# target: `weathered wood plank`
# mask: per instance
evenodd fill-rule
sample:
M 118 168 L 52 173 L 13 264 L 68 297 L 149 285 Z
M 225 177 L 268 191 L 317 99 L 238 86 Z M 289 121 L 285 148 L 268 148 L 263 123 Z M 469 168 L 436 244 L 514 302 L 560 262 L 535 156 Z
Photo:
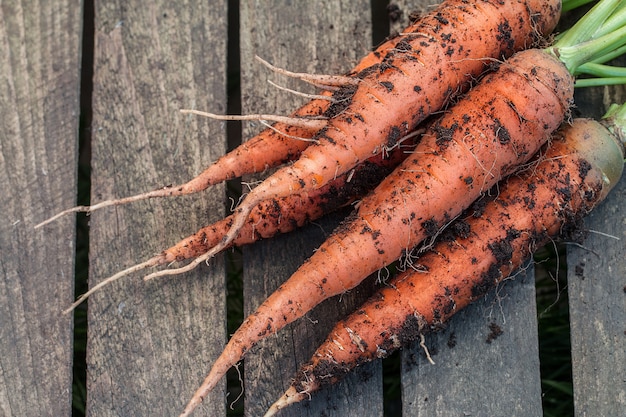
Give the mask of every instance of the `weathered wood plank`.
M 0 166 L 0 213 L 0 387 L 0 414 L 6 416 L 71 416 L 72 340 L 72 317 L 59 314 L 73 297 L 73 264 L 75 240 L 74 222 L 70 217 L 42 229 L 34 231 L 34 225 L 64 208 L 75 204 L 76 188 L 80 71 L 81 7 L 70 1 L 36 2 L 9 1 L 0 3 Z
M 452 318 L 444 331 L 426 336 L 426 344 L 435 364 L 430 364 L 426 359 L 423 349 L 418 345 L 402 352 L 402 386 L 403 414 L 409 416 L 542 416 L 534 276 L 532 267 L 518 273 L 483 300 L 477 302 Z M 499 328 L 503 333 L 488 343 L 490 337 Z
M 241 2 L 241 60 L 243 113 L 263 112 L 287 114 L 304 101 L 267 85 L 268 78 L 291 88 L 313 92 L 301 83 L 271 74 L 252 59 L 256 54 L 278 66 L 294 71 L 316 73 L 342 73 L 350 69 L 371 45 L 371 22 L 369 1 L 299 2 L 276 2 Z M 355 290 L 340 299 L 331 299 L 299 321 L 261 343 L 245 359 L 245 416 L 261 415 L 286 389 L 298 366 L 307 360 L 339 317 L 356 307 L 355 300 L 363 297 L 363 291 Z M 300 230 L 295 234 L 279 237 L 244 249 L 244 291 L 245 313 L 249 314 L 309 257 L 336 225 L 341 216 L 335 216 Z M 281 415 L 300 416 L 326 415 L 331 416 L 382 415 L 382 384 L 380 362 L 363 368 L 332 389 L 315 395 L 311 402 L 289 408 Z M 258 126 L 248 126 L 243 137 L 249 137 Z
M 626 407 L 626 289 L 626 211 L 624 205 L 626 198 L 626 176 L 623 176 L 607 199 L 591 213 L 585 221 L 585 228 L 592 231 L 580 247 L 570 245 L 567 252 L 568 276 L 568 292 L 570 311 L 574 404 L 576 417 L 622 415 Z M 611 87 L 584 90 L 577 92 L 577 101 L 580 112 L 589 117 L 600 118 L 610 103 L 623 103 L 626 99 L 626 87 Z
M 92 202 L 126 196 L 190 179 L 226 151 L 223 124 L 196 117 L 183 116 L 177 111 L 182 108 L 198 108 L 219 113 L 225 113 L 226 67 L 226 2 L 182 1 L 96 2 L 93 114 Z M 223 346 L 225 339 L 225 296 L 223 261 L 218 257 L 209 268 L 203 265 L 192 272 L 175 278 L 144 283 L 137 274 L 93 295 L 89 302 L 88 373 L 88 415 L 100 416 L 178 415 Z M 149 257 L 224 214 L 224 189 L 220 185 L 200 195 L 182 198 L 153 200 L 94 212 L 91 217 L 90 264 L 90 285 L 95 284 L 110 274 Z M 221 386 L 197 415 L 222 415 L 226 412 Z

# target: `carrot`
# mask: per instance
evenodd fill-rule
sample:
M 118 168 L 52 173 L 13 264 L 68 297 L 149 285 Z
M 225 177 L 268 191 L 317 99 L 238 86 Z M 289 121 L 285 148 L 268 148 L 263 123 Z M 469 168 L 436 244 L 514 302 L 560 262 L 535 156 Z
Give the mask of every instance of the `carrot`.
M 425 238 L 434 236 L 485 191 L 533 155 L 568 114 L 573 95 L 573 79 L 570 74 L 576 67 L 556 58 L 561 48 L 570 47 L 565 42 L 545 50 L 529 50 L 518 53 L 500 66 L 497 72 L 488 75 L 440 119 L 431 126 L 413 153 L 368 196 L 360 202 L 357 212 L 341 225 L 318 250 L 245 321 L 232 337 L 199 389 L 194 394 L 181 416 L 188 416 L 220 379 L 256 342 L 301 317 L 326 298 L 342 293 L 354 287 L 370 274 L 394 261 Z M 615 47 L 624 42 L 623 33 L 615 32 Z M 603 1 L 601 6 L 610 5 L 610 1 Z M 602 43 L 602 55 L 606 45 Z
M 420 19 L 413 32 L 405 37 L 383 60 L 382 64 L 373 71 L 369 71 L 360 81 L 350 103 L 344 111 L 329 120 L 326 128 L 320 130 L 315 137 L 318 141 L 305 149 L 298 160 L 274 173 L 248 194 L 235 211 L 232 225 L 221 241 L 199 261 L 208 259 L 226 247 L 235 239 L 250 213 L 259 202 L 288 195 L 297 192 L 318 188 L 351 169 L 357 164 L 388 147 L 394 146 L 397 139 L 408 133 L 433 112 L 439 110 L 452 98 L 483 72 L 493 59 L 504 57 L 531 45 L 539 34 L 551 31 L 559 17 L 560 1 L 519 0 L 483 1 L 480 5 L 461 0 L 449 0 Z
M 311 392 L 336 381 L 357 366 L 369 361 L 381 358 L 419 338 L 425 333 L 439 329 L 454 314 L 484 295 L 530 259 L 534 248 L 540 247 L 559 236 L 569 239 L 569 232 L 580 230 L 580 219 L 603 200 L 622 175 L 624 149 L 617 136 L 611 133 L 605 124 L 588 119 L 577 119 L 570 125 L 564 126 L 555 136 L 549 149 L 521 175 L 512 177 L 499 186 L 497 198 L 488 202 L 480 201 L 470 209 L 467 217 L 456 221 L 449 234 L 440 238 L 434 247 L 418 259 L 420 272 L 410 269 L 394 278 L 351 315 L 337 324 L 309 362 L 300 368 L 289 389 L 269 410 L 265 416 L 269 417 L 288 405 L 310 397 Z M 620 129 L 626 128 L 625 118 Z
M 39 228 L 66 214 L 78 212 L 90 212 L 106 207 L 125 204 L 146 199 L 162 197 L 187 195 L 202 191 L 213 185 L 248 174 L 259 173 L 268 169 L 299 158 L 302 151 L 315 141 L 314 137 L 318 130 L 307 126 L 306 122 L 318 117 L 331 118 L 344 111 L 355 90 L 355 83 L 370 73 L 378 71 L 385 65 L 385 61 L 396 53 L 398 44 L 403 45 L 404 36 L 398 35 L 382 43 L 374 50 L 363 57 L 355 67 L 343 76 L 337 77 L 344 86 L 333 86 L 320 82 L 320 87 L 326 89 L 320 93 L 323 98 L 314 98 L 292 113 L 287 122 L 278 122 L 221 157 L 197 176 L 185 184 L 171 186 L 124 198 L 103 201 L 90 206 L 79 206 L 65 210 L 49 218 L 34 227 Z M 413 22 L 405 30 L 406 34 L 418 31 L 419 26 L 417 22 Z M 556 22 L 543 23 L 547 33 Z M 298 120 L 304 121 L 305 125 L 293 125 Z M 312 75 L 301 74 L 302 77 L 316 78 Z
M 401 148 L 397 148 L 384 157 L 380 154 L 362 163 L 352 171 L 342 175 L 321 188 L 298 194 L 293 194 L 283 198 L 264 201 L 257 205 L 248 218 L 246 223 L 232 244 L 236 246 L 242 246 L 283 233 L 289 232 L 324 215 L 349 205 L 365 195 L 373 188 L 408 156 L 409 147 L 407 143 Z M 195 258 L 205 253 L 218 243 L 221 238 L 228 230 L 232 222 L 232 215 L 203 228 L 160 254 L 160 265 Z
M 447 113 L 429 128 L 412 155 L 381 183 L 374 191 L 360 202 L 357 212 L 350 216 L 309 259 L 248 318 L 231 338 L 222 354 L 216 361 L 201 390 L 195 394 L 183 416 L 190 411 L 230 367 L 234 365 L 255 342 L 273 333 L 303 315 L 324 299 L 344 292 L 354 287 L 370 274 L 394 261 L 426 237 L 436 235 L 440 229 L 519 162 L 530 157 L 559 125 L 568 111 L 573 88 L 571 76 L 556 59 L 541 51 L 529 50 L 516 55 L 500 67 L 496 73 L 489 74 Z
M 498 57 L 508 55 L 532 42 L 538 32 L 547 33 L 555 26 L 561 2 L 536 0 L 504 2 L 511 6 L 504 7 L 487 2 L 481 7 L 468 4 L 464 1 L 449 0 L 413 26 L 411 34 L 404 37 L 377 63 L 362 71 L 360 81 L 348 107 L 333 118 L 330 125 L 315 136 L 319 142 L 309 147 L 295 163 L 280 170 L 250 192 L 230 219 L 230 227 L 218 244 L 191 264 L 182 268 L 165 270 L 150 276 L 168 275 L 186 271 L 227 248 L 240 234 L 254 208 L 264 201 L 270 201 L 320 188 L 368 158 L 397 146 L 398 142 L 433 111 L 441 108 L 456 90 L 461 88 L 485 69 L 485 57 Z M 153 259 L 123 271 L 105 282 L 155 264 Z M 474 36 L 496 38 L 491 42 L 480 42 L 471 48 L 461 43 Z M 96 207 L 132 201 L 146 195 L 106 202 Z M 155 196 L 170 189 L 148 193 Z M 38 225 L 42 225 L 67 212 L 66 211 Z M 363 62 L 374 62 L 374 58 L 370 57 Z M 425 79 L 430 80 L 426 85 L 419 85 Z M 434 61 L 439 65 L 424 65 Z M 107 284 L 101 281 L 97 288 Z M 314 178 L 309 183 L 304 178 Z M 518 16 L 527 16 L 521 21 Z M 73 210 L 89 209 L 80 207 Z
M 257 205 L 232 245 L 241 246 L 272 237 L 277 234 L 290 232 L 329 213 L 351 204 L 372 189 L 402 161 L 408 156 L 409 150 L 417 139 L 419 131 L 416 131 L 399 146 L 384 155 L 380 153 L 357 166 L 354 170 L 339 177 L 322 188 L 262 202 Z M 232 222 L 232 215 L 205 227 L 185 238 L 166 250 L 148 260 L 125 269 L 101 281 L 79 297 L 63 313 L 67 314 L 84 301 L 93 293 L 129 274 L 149 268 L 195 258 L 205 253 L 217 244 L 230 227 Z M 193 268 L 198 263 L 192 263 L 188 267 Z M 144 277 L 149 280 L 155 274 Z

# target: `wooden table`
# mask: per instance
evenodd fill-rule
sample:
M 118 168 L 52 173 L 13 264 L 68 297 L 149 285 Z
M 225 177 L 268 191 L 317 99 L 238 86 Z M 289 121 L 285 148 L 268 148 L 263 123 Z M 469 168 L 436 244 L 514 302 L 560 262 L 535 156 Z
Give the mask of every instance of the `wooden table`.
M 270 73 L 252 58 L 256 54 L 281 67 L 300 72 L 343 73 L 372 45 L 373 22 L 369 1 L 275 2 L 160 1 L 96 2 L 93 16 L 89 4 L 59 0 L 38 3 L 10 1 L 0 3 L 0 187 L 1 193 L 0 239 L 0 416 L 67 416 L 71 415 L 73 316 L 59 314 L 74 299 L 75 219 L 71 215 L 36 231 L 34 224 L 76 203 L 81 98 L 92 104 L 82 108 L 84 118 L 91 115 L 91 202 L 130 195 L 169 184 L 185 182 L 227 150 L 226 123 L 179 114 L 180 108 L 194 108 L 220 113 L 227 112 L 228 77 L 240 75 L 241 112 L 287 113 L 303 101 L 268 85 L 267 78 L 300 90 L 301 84 Z M 220 256 L 210 263 L 180 277 L 145 283 L 136 274 L 91 297 L 88 312 L 88 416 L 176 416 L 226 343 L 226 259 Z M 403 416 L 537 416 L 542 414 L 533 266 L 529 266 L 488 297 L 455 317 L 446 330 L 426 339 L 437 364 L 428 364 L 420 347 L 403 351 L 401 376 Z M 577 416 L 618 416 L 626 409 L 626 210 L 626 181 L 624 177 L 607 201 L 588 217 L 589 238 L 580 246 L 569 245 L 567 259 L 575 407 Z M 197 196 L 146 201 L 96 212 L 90 217 L 89 273 L 91 285 L 119 270 L 147 258 L 226 213 L 225 186 L 217 186 Z M 283 331 L 261 343 L 247 356 L 244 375 L 246 416 L 258 415 L 285 390 L 297 366 L 307 359 L 337 318 L 355 306 L 370 290 L 366 288 L 329 301 Z M 338 214 L 295 233 L 243 249 L 244 310 L 249 313 L 316 248 L 339 221 Z M 311 401 L 280 415 L 303 416 L 382 416 L 382 362 L 375 362 L 360 369 L 333 389 L 316 394 Z M 577 93 L 577 113 L 598 118 L 610 102 L 624 102 L 626 88 L 588 89 Z M 195 415 L 224 416 L 227 403 L 224 382 L 210 395 Z M 81 48 L 87 59 L 93 50 L 93 80 L 81 69 Z M 504 333 L 490 344 L 485 343 L 491 322 L 501 327 Z M 244 124 L 244 139 L 260 129 L 257 123 Z M 404 12 L 430 3 L 416 0 L 409 6 L 398 3 Z M 93 47 L 88 35 L 93 23 Z M 239 52 L 236 44 L 239 17 Z M 453 334 L 457 344 L 447 344 Z

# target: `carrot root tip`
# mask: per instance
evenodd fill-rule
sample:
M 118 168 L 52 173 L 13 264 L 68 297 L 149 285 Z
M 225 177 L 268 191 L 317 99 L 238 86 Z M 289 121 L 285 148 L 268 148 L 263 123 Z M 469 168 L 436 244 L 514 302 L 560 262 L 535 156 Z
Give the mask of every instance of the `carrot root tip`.
M 297 392 L 295 388 L 292 386 L 275 402 L 273 403 L 263 417 L 269 417 L 273 416 L 280 410 L 290 405 L 302 401 L 310 396 L 306 393 Z
M 87 213 L 91 212 L 91 206 L 77 206 L 63 211 L 39 223 L 34 226 L 34 229 L 38 229 L 68 214 L 75 213 L 83 212 Z
M 255 59 L 274 72 L 283 75 L 298 79 L 321 88 L 331 90 L 336 87 L 352 86 L 359 85 L 360 79 L 348 76 L 332 75 L 323 75 L 304 73 L 298 73 L 289 71 L 275 66 L 256 55 Z
M 327 126 L 327 117 L 321 117 L 310 118 L 304 117 L 294 117 L 266 114 L 231 115 L 222 115 L 190 109 L 181 109 L 180 112 L 184 114 L 192 114 L 217 120 L 232 121 L 257 121 L 266 120 L 283 123 L 291 126 L 314 130 L 319 130 Z
M 113 275 L 97 284 L 83 294 L 73 303 L 61 313 L 66 314 L 71 312 L 91 295 L 100 289 L 134 272 L 158 265 L 162 259 L 162 255 L 157 255 L 142 263 L 132 266 Z

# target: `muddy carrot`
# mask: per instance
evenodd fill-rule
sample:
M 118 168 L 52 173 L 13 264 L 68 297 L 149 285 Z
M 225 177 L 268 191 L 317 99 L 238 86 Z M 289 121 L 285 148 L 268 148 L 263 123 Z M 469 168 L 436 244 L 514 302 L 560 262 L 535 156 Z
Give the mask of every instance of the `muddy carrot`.
M 538 34 L 549 32 L 557 21 L 560 10 L 560 1 L 507 1 L 472 3 L 464 1 L 449 0 L 422 18 L 413 32 L 405 36 L 383 60 L 381 65 L 369 72 L 359 82 L 348 106 L 339 114 L 328 120 L 328 125 L 315 135 L 316 142 L 303 151 L 298 160 L 276 172 L 251 191 L 236 209 L 231 227 L 217 246 L 205 255 L 206 260 L 230 244 L 254 207 L 262 201 L 320 187 L 373 155 L 393 146 L 398 139 L 408 133 L 433 112 L 439 110 L 497 59 L 504 57 L 533 44 Z
M 487 202 L 482 201 L 468 210 L 469 215 L 454 222 L 433 248 L 419 258 L 414 266 L 419 272 L 410 268 L 392 280 L 345 320 L 339 322 L 313 356 L 311 361 L 301 367 L 288 390 L 267 412 L 268 417 L 290 404 L 309 398 L 311 393 L 321 387 L 335 382 L 360 364 L 383 357 L 438 328 L 454 314 L 481 297 L 531 258 L 532 250 L 560 237 L 567 240 L 579 234 L 582 218 L 601 202 L 622 176 L 626 119 L 602 123 L 587 119 L 577 119 L 570 125 L 566 125 L 555 135 L 549 148 L 521 174 L 512 177 L 499 186 L 497 199 Z
M 575 71 L 576 65 L 558 59 L 560 49 L 574 47 L 566 43 L 559 43 L 545 50 L 529 50 L 518 53 L 499 67 L 498 71 L 488 75 L 440 119 L 431 126 L 413 153 L 368 196 L 361 201 L 356 212 L 339 227 L 320 248 L 240 326 L 181 415 L 187 417 L 230 367 L 234 365 L 256 342 L 301 317 L 326 298 L 342 293 L 354 287 L 370 274 L 391 263 L 426 238 L 434 236 L 485 191 L 530 158 L 547 140 L 568 114 L 573 95 L 573 79 L 570 73 Z M 601 54 L 606 53 L 606 39 L 599 38 L 583 49 L 587 60 L 595 56 L 587 53 L 600 43 Z M 596 17 L 599 10 L 610 14 L 615 3 L 602 0 L 589 16 Z M 617 47 L 625 42 L 624 33 L 615 31 L 612 35 L 612 46 Z M 572 55 L 570 59 L 578 65 L 585 61 Z M 589 20 L 584 18 L 580 24 L 587 25 Z
M 331 119 L 344 112 L 352 100 L 358 83 L 369 76 L 389 69 L 393 64 L 396 55 L 406 53 L 407 41 L 416 35 L 398 35 L 384 42 L 360 60 L 356 66 L 343 76 L 318 76 L 307 74 L 295 75 L 313 82 L 319 79 L 318 84 L 321 88 L 326 88 L 320 94 L 321 98 L 314 98 L 295 111 L 282 122 L 277 122 L 217 160 L 196 177 L 184 184 L 166 187 L 137 195 L 124 198 L 103 201 L 92 205 L 75 207 L 59 213 L 35 226 L 40 227 L 66 214 L 77 212 L 88 212 L 115 205 L 119 205 L 151 198 L 187 195 L 201 191 L 212 185 L 247 174 L 259 173 L 268 169 L 299 158 L 302 151 L 318 140 L 314 137 L 318 134 L 320 118 Z M 552 0 L 542 7 L 555 9 L 549 21 L 538 19 L 537 28 L 544 33 L 549 33 L 555 25 L 558 18 L 558 1 Z M 408 34 L 420 32 L 420 24 L 418 20 L 409 26 L 402 32 Z M 499 43 L 510 42 L 508 28 L 498 35 L 504 37 Z M 526 41 L 519 41 L 518 44 L 530 44 L 533 33 L 526 33 Z M 452 86 L 446 94 L 450 94 L 458 87 Z
M 252 212 L 237 238 L 231 244 L 237 246 L 250 244 L 258 240 L 270 238 L 280 233 L 290 232 L 303 225 L 350 204 L 365 195 L 406 158 L 419 139 L 421 131 L 417 130 L 403 140 L 401 145 L 388 152 L 374 156 L 358 166 L 353 170 L 340 176 L 322 188 L 301 193 L 293 194 L 283 198 L 270 200 L 259 203 Z M 232 222 L 232 215 L 205 227 L 194 234 L 183 239 L 159 254 L 143 262 L 125 269 L 101 281 L 79 297 L 63 313 L 68 313 L 88 298 L 93 293 L 130 274 L 149 268 L 192 259 L 202 255 L 215 246 L 229 229 Z M 149 280 L 154 273 L 145 277 Z M 191 263 L 190 268 L 196 266 Z

